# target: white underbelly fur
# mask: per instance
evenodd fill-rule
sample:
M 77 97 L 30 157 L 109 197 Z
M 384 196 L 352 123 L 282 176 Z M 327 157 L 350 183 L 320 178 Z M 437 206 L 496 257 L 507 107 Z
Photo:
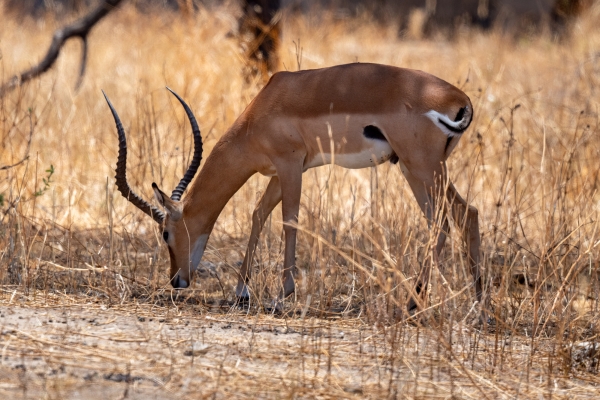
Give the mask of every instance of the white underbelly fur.
M 337 153 L 333 155 L 328 153 L 322 153 L 318 154 L 304 166 L 305 170 L 315 167 L 331 164 L 333 159 L 333 164 L 346 168 L 353 169 L 357 169 L 369 167 L 380 164 L 389 160 L 393 153 L 393 150 L 387 141 L 379 140 L 370 140 L 372 146 L 357 153 Z

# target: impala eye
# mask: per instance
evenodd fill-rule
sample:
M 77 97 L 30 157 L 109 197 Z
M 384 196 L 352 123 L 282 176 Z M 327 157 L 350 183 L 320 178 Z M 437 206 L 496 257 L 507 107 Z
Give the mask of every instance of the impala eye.
M 163 238 L 165 242 L 168 242 L 169 235 L 168 232 L 164 231 L 163 234 Z

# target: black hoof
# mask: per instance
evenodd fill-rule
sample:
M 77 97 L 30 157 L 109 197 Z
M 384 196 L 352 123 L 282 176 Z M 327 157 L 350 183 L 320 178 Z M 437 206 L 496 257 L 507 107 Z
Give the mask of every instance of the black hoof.
M 480 315 L 478 322 L 479 327 L 483 328 L 486 327 L 489 329 L 492 328 L 492 329 L 496 328 L 497 324 L 497 323 L 496 319 L 492 316 L 490 316 Z
M 267 306 L 266 308 L 265 306 L 265 311 L 270 314 L 276 316 L 280 316 L 284 315 L 284 311 L 281 309 L 277 307 L 275 307 Z
M 273 314 L 274 315 L 282 315 L 284 312 L 284 303 L 281 299 L 276 299 L 271 302 L 270 306 L 265 306 L 265 310 L 269 313 Z
M 244 308 L 248 307 L 250 304 L 250 297 L 248 296 L 236 296 L 235 306 L 239 307 Z

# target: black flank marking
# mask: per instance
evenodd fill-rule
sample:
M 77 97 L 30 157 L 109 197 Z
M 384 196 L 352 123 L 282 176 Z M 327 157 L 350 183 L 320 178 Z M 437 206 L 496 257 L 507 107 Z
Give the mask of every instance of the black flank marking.
M 364 127 L 363 134 L 366 138 L 378 140 L 388 141 L 387 140 L 381 131 L 378 127 L 371 125 L 369 125 Z
M 364 126 L 363 134 L 366 138 L 370 139 L 386 141 L 387 143 L 387 140 L 381 131 L 378 127 L 372 125 Z M 397 164 L 400 158 L 395 154 L 397 153 L 392 153 L 389 160 L 393 164 Z

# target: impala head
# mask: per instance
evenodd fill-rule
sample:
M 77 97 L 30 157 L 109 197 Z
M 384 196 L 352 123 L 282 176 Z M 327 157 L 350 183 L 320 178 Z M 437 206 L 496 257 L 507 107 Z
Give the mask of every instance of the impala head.
M 194 138 L 194 155 L 189 167 L 170 197 L 160 190 L 156 184 L 152 183 L 155 197 L 164 210 L 164 212 L 153 206 L 134 193 L 127 181 L 126 174 L 127 145 L 124 129 L 117 113 L 107 96 L 103 93 L 114 117 L 119 137 L 119 152 L 116 170 L 116 185 L 121 194 L 130 202 L 142 211 L 154 219 L 161 227 L 163 239 L 168 246 L 171 266 L 170 271 L 171 284 L 175 288 L 185 288 L 189 286 L 191 273 L 199 263 L 206 244 L 207 234 L 195 239 L 195 243 L 191 243 L 189 238 L 198 236 L 189 230 L 185 222 L 181 197 L 199 168 L 202 157 L 202 140 L 199 128 L 192 111 L 179 95 L 167 88 L 170 92 L 174 94 L 183 106 L 191 124 Z

